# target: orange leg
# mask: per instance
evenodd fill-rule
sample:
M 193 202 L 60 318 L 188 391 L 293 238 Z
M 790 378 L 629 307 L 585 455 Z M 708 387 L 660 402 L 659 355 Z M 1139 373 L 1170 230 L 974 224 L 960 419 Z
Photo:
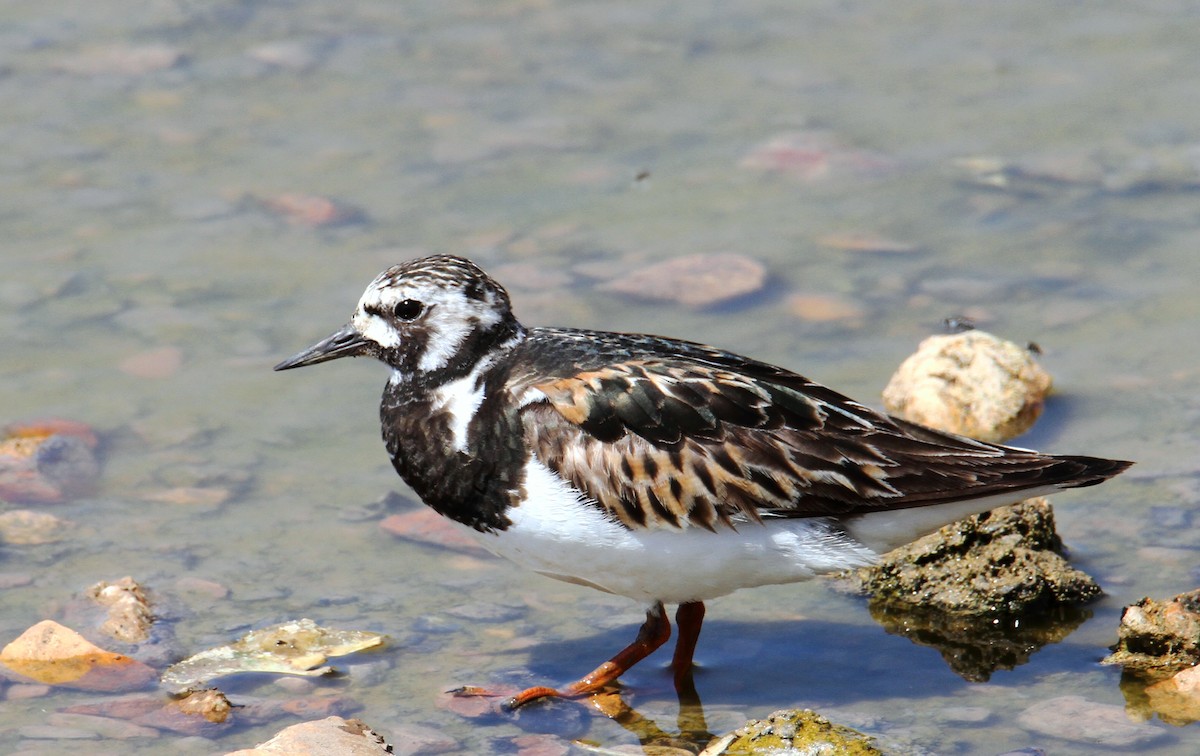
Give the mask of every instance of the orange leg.
M 690 681 L 693 657 L 705 614 L 705 606 L 701 601 L 680 604 L 676 614 L 676 622 L 679 633 L 672 662 L 676 690 L 690 689 Z
M 658 602 L 647 611 L 645 623 L 641 626 L 637 638 L 629 645 L 610 659 L 579 680 L 561 689 L 540 686 L 529 688 L 508 700 L 506 708 L 515 709 L 531 701 L 546 697 L 577 697 L 592 694 L 615 680 L 626 671 L 667 642 L 671 632 L 662 602 Z M 689 650 L 688 661 L 690 666 L 691 654 Z M 701 617 L 704 610 L 701 604 Z

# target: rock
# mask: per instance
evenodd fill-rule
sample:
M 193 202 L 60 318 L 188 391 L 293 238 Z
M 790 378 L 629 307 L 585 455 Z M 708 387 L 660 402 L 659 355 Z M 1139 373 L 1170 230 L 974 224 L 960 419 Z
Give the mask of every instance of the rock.
M 14 510 L 0 514 L 0 544 L 23 545 L 33 545 L 55 543 L 64 539 L 70 529 L 74 527 L 74 523 L 51 514 L 27 510 Z
M 1036 362 L 1028 350 L 982 331 L 974 330 L 962 333 L 928 337 L 919 346 L 917 352 L 904 361 L 884 390 L 883 399 L 888 411 L 910 421 L 990 442 L 1001 442 L 1027 431 L 1039 416 L 1052 381 L 1050 377 Z
M 54 503 L 85 494 L 92 490 L 99 475 L 99 464 L 94 452 L 98 440 L 90 427 L 78 422 L 56 419 L 49 419 L 35 422 L 8 425 L 0 436 L 0 501 Z
M 862 321 L 866 315 L 865 309 L 852 301 L 836 295 L 815 293 L 811 294 L 796 293 L 788 297 L 786 304 L 787 310 L 793 315 L 803 320 L 811 322 Z
M 846 727 L 834 724 L 825 718 L 809 710 L 778 710 L 763 720 L 751 720 L 733 732 L 710 743 L 698 756 L 758 756 L 763 754 L 808 753 L 814 754 L 835 753 L 847 756 L 882 756 L 883 752 L 874 745 L 871 738 Z
M 766 284 L 766 269 L 760 262 L 746 256 L 725 253 L 721 254 L 696 254 L 673 258 L 641 268 L 599 286 L 600 290 L 645 300 L 671 302 L 691 307 L 702 308 L 726 302 L 760 291 Z
M 1163 602 L 1147 597 L 1123 610 L 1118 633 L 1118 642 L 1102 663 L 1123 665 L 1126 669 L 1167 674 L 1182 668 L 1200 664 L 1200 588 Z
M 213 508 L 221 506 L 232 498 L 233 493 L 229 488 L 216 486 L 178 486 L 171 488 L 145 490 L 140 497 L 146 501 L 177 506 L 196 507 L 208 507 Z
M 1019 715 L 1018 723 L 1027 730 L 1041 735 L 1110 748 L 1124 749 L 1128 752 L 1145 746 L 1166 736 L 1165 732 L 1146 724 L 1131 722 L 1122 707 L 1089 701 L 1080 696 L 1067 695 L 1039 702 L 1027 708 Z
M 131 722 L 94 715 L 56 712 L 46 716 L 46 723 L 57 727 L 90 731 L 104 738 L 121 740 L 133 738 L 146 738 L 159 737 L 160 731 Z
M 329 46 L 321 41 L 293 40 L 280 40 L 260 44 L 248 49 L 245 55 L 258 62 L 271 66 L 294 71 L 307 71 L 316 67 L 322 60 Z
M 753 148 L 739 163 L 740 167 L 767 173 L 779 174 L 792 178 L 811 182 L 847 176 L 876 177 L 892 173 L 896 167 L 895 161 L 880 154 L 848 147 L 832 134 L 825 131 L 809 130 L 780 134 Z
M 157 380 L 168 378 L 176 374 L 183 364 L 183 354 L 180 348 L 172 346 L 165 346 L 159 348 L 134 354 L 124 359 L 118 364 L 118 368 L 125 374 L 138 378 Z
M 112 692 L 133 690 L 143 687 L 155 679 L 156 675 L 153 669 L 129 657 L 106 651 L 96 646 L 74 631 L 50 620 L 45 620 L 30 628 L 0 652 L 0 664 L 24 678 L 47 684 L 82 689 Z
M 398 751 L 389 746 L 383 737 L 373 731 L 363 721 L 333 716 L 322 720 L 306 722 L 286 728 L 267 741 L 253 748 L 230 752 L 225 756 L 266 756 L 270 754 L 287 754 L 291 756 L 322 756 L 326 754 L 337 754 L 341 756 L 374 756 L 380 754 L 440 753 L 457 747 L 457 742 L 451 740 L 451 746 L 438 750 L 405 750 L 403 745 Z
M 326 197 L 296 193 L 286 193 L 259 199 L 259 203 L 268 210 L 282 217 L 294 225 L 309 228 L 319 228 L 337 226 L 363 222 L 367 218 L 361 210 Z
M 212 737 L 233 724 L 231 714 L 234 708 L 222 692 L 214 689 L 191 692 L 181 697 L 165 699 L 160 696 L 144 696 L 105 700 L 95 703 L 75 705 L 64 709 L 65 713 L 91 716 L 108 720 L 128 722 L 137 725 L 189 735 Z
M 890 606 L 912 606 L 964 615 L 995 617 L 1017 617 L 1045 612 L 1056 607 L 1081 605 L 1101 596 L 1101 589 L 1089 576 L 1069 566 L 1061 555 L 1062 544 L 1056 533 L 1051 505 L 1041 497 L 969 517 L 886 554 L 878 565 L 855 570 L 848 574 L 854 589 Z
M 127 576 L 113 583 L 101 582 L 88 589 L 88 595 L 99 604 L 108 608 L 108 618 L 101 627 L 101 631 L 117 640 L 131 644 L 140 643 L 148 640 L 154 617 L 144 590 L 131 577 Z
M 892 239 L 870 232 L 845 232 L 843 233 L 832 233 L 821 236 L 815 241 L 822 246 L 843 251 L 887 254 L 910 254 L 918 251 L 920 247 L 915 244 Z
M 445 518 L 433 510 L 422 505 L 419 509 L 388 516 L 379 523 L 381 529 L 396 537 L 415 542 L 479 556 L 490 555 L 474 538 L 463 533 Z
M 57 70 L 70 74 L 86 76 L 113 74 L 117 75 L 136 76 L 171 68 L 179 64 L 185 56 L 179 49 L 164 45 L 114 45 L 86 50 L 74 56 L 62 59 L 55 66 Z
M 249 672 L 260 672 L 306 676 L 321 676 L 333 671 L 324 665 L 329 656 L 341 656 L 382 645 L 387 637 L 374 632 L 334 629 L 319 626 L 310 619 L 305 618 L 251 631 L 235 642 L 203 651 L 170 666 L 162 675 L 162 683 L 180 691 L 193 688 L 219 676 Z

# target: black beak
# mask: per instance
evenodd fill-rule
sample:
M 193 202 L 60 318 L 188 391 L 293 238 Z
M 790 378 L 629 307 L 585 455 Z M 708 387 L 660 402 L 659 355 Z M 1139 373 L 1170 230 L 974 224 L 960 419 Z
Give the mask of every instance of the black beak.
M 369 343 L 349 324 L 314 345 L 274 366 L 274 370 L 279 371 L 316 364 L 339 358 L 362 356 L 368 354 Z

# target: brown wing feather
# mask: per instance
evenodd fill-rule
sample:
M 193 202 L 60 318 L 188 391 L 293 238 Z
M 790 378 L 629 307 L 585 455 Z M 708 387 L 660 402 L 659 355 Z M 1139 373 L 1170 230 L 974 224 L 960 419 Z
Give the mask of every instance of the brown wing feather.
M 546 400 L 530 402 L 522 411 L 527 436 L 541 460 L 631 528 L 727 527 L 768 517 L 844 516 L 882 509 L 922 506 L 1050 485 L 1066 487 L 1097 483 L 1123 469 L 1128 464 L 1082 457 L 1057 457 L 975 441 L 907 423 L 874 411 L 799 376 L 773 368 L 769 378 L 692 363 L 647 359 L 627 361 L 532 385 Z

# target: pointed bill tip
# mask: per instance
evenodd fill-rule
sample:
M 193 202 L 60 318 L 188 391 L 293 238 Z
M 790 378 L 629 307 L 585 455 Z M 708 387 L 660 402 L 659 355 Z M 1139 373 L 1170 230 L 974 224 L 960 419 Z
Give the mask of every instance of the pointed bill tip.
M 368 342 L 349 324 L 316 344 L 298 353 L 274 366 L 273 370 L 279 371 L 312 365 L 344 357 L 362 356 L 368 353 Z

